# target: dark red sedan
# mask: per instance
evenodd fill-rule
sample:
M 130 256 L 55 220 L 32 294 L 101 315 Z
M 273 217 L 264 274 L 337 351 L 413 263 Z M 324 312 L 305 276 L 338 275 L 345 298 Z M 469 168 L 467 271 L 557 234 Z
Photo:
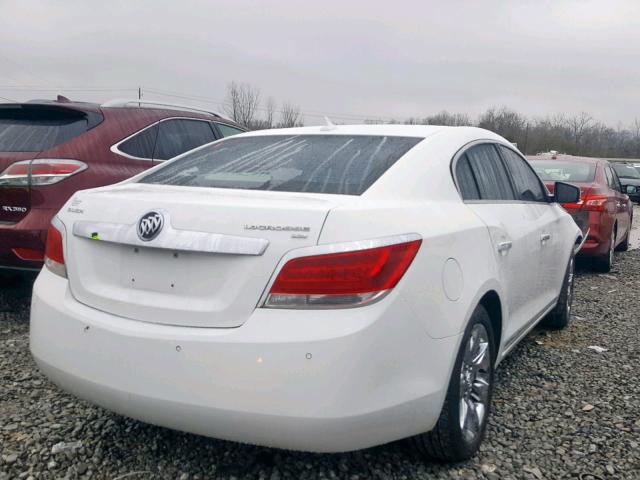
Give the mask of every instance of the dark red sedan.
M 628 196 L 623 191 L 619 178 L 608 162 L 600 159 L 559 155 L 550 157 L 543 156 L 529 157 L 530 163 L 552 193 L 555 181 L 568 182 L 580 187 L 581 193 L 580 202 L 562 205 L 573 217 L 579 227 L 588 235 L 579 255 L 593 258 L 595 267 L 600 271 L 607 272 L 611 269 L 614 258 L 614 250 L 627 250 L 633 215 L 633 206 Z
M 0 269 L 37 270 L 42 266 L 47 229 L 52 217 L 75 191 L 111 184 L 126 179 L 160 162 L 222 137 L 244 132 L 243 128 L 217 114 L 188 108 L 149 102 L 119 101 L 100 104 L 74 102 L 59 96 L 58 101 L 37 101 L 20 104 L 0 104 Z

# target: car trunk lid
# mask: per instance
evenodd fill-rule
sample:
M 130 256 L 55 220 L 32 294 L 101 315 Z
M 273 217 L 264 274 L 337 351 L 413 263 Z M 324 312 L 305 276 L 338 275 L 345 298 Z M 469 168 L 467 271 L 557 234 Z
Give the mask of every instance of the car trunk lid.
M 132 184 L 128 184 L 108 189 L 77 194 L 62 214 L 66 229 L 66 250 L 74 253 L 67 256 L 67 268 L 72 293 L 77 300 L 91 307 L 116 315 L 141 321 L 173 325 L 201 327 L 236 327 L 245 322 L 256 307 L 280 259 L 288 250 L 316 244 L 324 221 L 330 209 L 346 198 L 339 195 L 303 194 Z M 149 231 L 157 227 L 157 213 L 162 216 L 160 232 L 147 242 L 141 239 L 137 230 L 142 217 L 150 213 L 145 224 Z

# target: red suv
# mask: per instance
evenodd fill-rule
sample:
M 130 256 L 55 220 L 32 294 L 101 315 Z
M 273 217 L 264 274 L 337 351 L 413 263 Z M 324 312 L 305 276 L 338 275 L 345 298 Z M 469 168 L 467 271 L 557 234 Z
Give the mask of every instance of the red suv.
M 59 96 L 57 101 L 35 101 L 19 104 L 0 104 L 0 269 L 36 270 L 42 267 L 47 228 L 53 216 L 75 191 L 111 184 L 132 176 L 160 162 L 222 137 L 244 132 L 243 128 L 218 114 L 185 107 L 142 101 L 114 101 L 101 104 L 73 102 Z
M 633 215 L 633 206 L 628 196 L 623 191 L 619 178 L 609 163 L 605 160 L 564 155 L 554 155 L 550 157 L 541 156 L 529 157 L 530 162 L 549 190 L 553 191 L 554 181 L 570 182 L 581 188 L 581 200 L 574 204 L 564 204 L 563 206 L 572 216 L 584 233 L 588 231 L 588 235 L 579 255 L 593 257 L 595 266 L 599 271 L 608 272 L 611 268 L 614 257 L 614 250 L 627 251 Z

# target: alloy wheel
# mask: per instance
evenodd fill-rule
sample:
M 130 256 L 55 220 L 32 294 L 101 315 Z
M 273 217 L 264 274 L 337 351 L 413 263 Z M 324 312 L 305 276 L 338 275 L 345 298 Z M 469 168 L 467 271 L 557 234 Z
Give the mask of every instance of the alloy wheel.
M 464 440 L 469 443 L 473 442 L 481 433 L 487 413 L 490 390 L 491 372 L 491 349 L 488 332 L 483 324 L 475 324 L 472 329 L 465 348 L 461 366 L 460 377 L 459 422 Z

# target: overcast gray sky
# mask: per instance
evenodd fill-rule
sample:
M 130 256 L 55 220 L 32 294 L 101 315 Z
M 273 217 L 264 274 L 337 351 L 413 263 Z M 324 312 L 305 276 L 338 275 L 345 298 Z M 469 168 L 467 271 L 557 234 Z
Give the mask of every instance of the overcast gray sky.
M 232 79 L 253 84 L 266 96 L 300 105 L 308 124 L 319 123 L 321 113 L 343 122 L 360 118 L 425 116 L 444 109 L 476 115 L 488 107 L 505 105 L 531 116 L 585 111 L 610 125 L 627 124 L 640 115 L 640 0 L 349 1 L 319 0 L 246 1 L 242 0 L 178 1 L 0 0 L 0 96 L 18 100 L 52 97 L 56 91 L 76 99 L 101 101 L 116 97 L 133 97 L 141 84 L 145 98 L 180 101 L 212 107 L 224 99 L 226 86 Z M 201 102 L 161 96 L 151 91 L 201 97 Z

